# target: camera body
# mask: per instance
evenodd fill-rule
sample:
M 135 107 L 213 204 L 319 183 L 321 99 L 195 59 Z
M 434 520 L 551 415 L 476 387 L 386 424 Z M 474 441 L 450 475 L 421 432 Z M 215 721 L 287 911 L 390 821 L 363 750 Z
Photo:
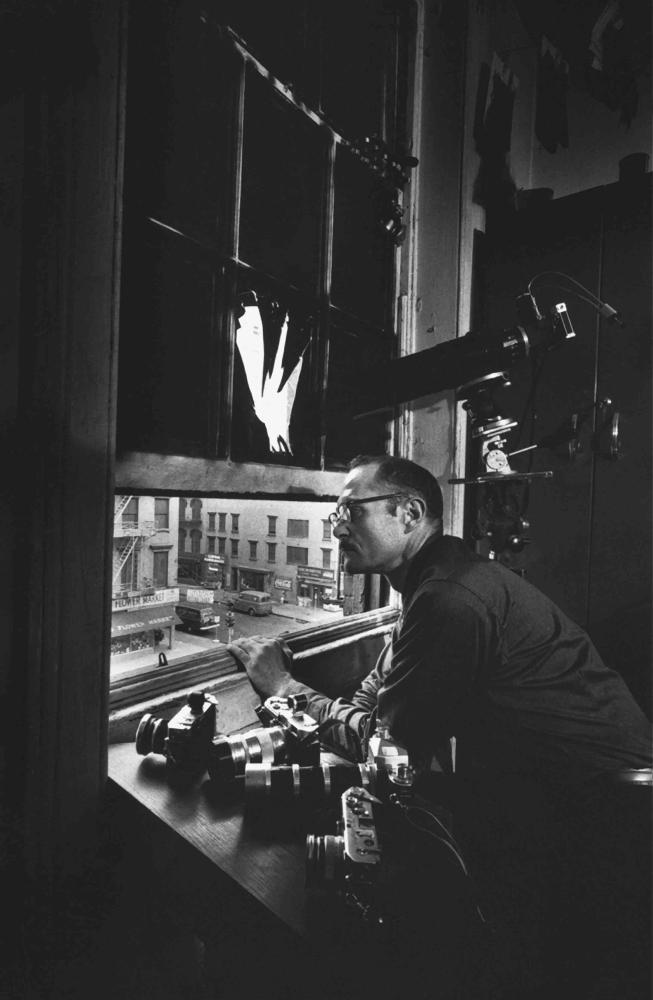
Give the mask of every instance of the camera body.
M 320 760 L 319 724 L 303 711 L 307 701 L 304 695 L 287 698 L 271 697 L 256 709 L 258 717 L 264 724 L 264 728 L 230 736 L 219 736 L 214 739 L 210 748 L 208 766 L 209 774 L 212 780 L 220 784 L 227 784 L 245 777 L 246 769 L 250 764 L 263 765 L 269 768 L 280 764 L 318 765 Z
M 349 910 L 354 911 L 364 924 L 379 929 L 385 926 L 384 897 L 384 854 L 374 812 L 374 805 L 380 802 L 364 787 L 352 786 L 341 795 L 336 834 L 308 834 L 306 838 L 306 860 L 305 877 L 306 887 L 313 892 L 323 890 L 328 894 L 342 897 Z
M 294 695 L 289 697 L 271 696 L 255 709 L 257 715 L 264 726 L 278 725 L 287 731 L 287 738 L 299 743 L 303 742 L 314 743 L 319 723 L 304 711 L 308 702 L 306 695 Z
M 374 882 L 378 874 L 381 860 L 381 846 L 375 823 L 373 808 L 374 796 L 363 787 L 352 786 L 343 792 L 340 798 L 340 814 L 337 824 L 338 833 L 334 835 L 320 835 L 308 834 L 306 842 L 306 886 L 314 887 L 331 885 L 338 890 L 347 887 L 350 892 L 362 887 L 369 888 Z
M 135 736 L 136 750 L 141 755 L 156 753 L 165 756 L 168 762 L 183 771 L 198 772 L 206 769 L 210 748 L 215 735 L 217 719 L 217 702 L 214 697 L 204 692 L 192 692 L 188 695 L 186 704 L 169 720 L 147 713 L 141 719 Z

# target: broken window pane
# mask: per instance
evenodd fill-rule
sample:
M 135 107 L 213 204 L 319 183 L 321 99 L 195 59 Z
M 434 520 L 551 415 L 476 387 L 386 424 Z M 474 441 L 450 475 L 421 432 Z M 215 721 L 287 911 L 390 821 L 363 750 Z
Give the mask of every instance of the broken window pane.
M 240 293 L 236 319 L 234 391 L 234 412 L 232 457 L 237 460 L 283 461 L 289 464 L 314 464 L 315 407 L 311 395 L 311 336 L 314 322 L 310 313 L 291 296 L 250 289 Z

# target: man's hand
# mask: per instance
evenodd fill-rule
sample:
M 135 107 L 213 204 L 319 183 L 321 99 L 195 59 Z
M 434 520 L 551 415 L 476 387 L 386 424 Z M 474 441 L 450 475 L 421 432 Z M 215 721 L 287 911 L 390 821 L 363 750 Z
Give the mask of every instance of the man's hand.
M 253 687 L 263 700 L 273 695 L 285 696 L 286 686 L 293 680 L 289 669 L 292 655 L 286 644 L 279 640 L 256 636 L 237 640 L 227 646 L 228 650 L 244 668 Z

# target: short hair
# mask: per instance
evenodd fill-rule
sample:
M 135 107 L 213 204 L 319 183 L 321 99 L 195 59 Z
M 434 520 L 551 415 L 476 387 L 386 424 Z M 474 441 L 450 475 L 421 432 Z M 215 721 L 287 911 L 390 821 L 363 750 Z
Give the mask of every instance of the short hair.
M 441 519 L 443 511 L 443 498 L 441 489 L 437 480 L 427 469 L 407 459 L 383 455 L 358 455 L 349 462 L 348 467 L 350 471 L 358 467 L 373 465 L 377 466 L 376 477 L 384 482 L 416 495 L 424 501 L 427 516 L 432 519 Z

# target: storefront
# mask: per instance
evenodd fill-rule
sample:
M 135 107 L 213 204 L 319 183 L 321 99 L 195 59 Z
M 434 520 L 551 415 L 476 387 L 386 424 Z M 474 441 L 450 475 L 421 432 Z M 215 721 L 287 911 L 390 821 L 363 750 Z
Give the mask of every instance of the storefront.
M 114 612 L 112 616 L 111 629 L 111 656 L 118 655 L 145 649 L 154 649 L 158 641 L 167 634 L 167 646 L 170 650 L 173 646 L 175 625 L 180 622 L 173 605 L 158 605 Z
M 231 581 L 232 589 L 238 591 L 247 589 L 266 592 L 270 592 L 272 575 L 271 571 L 257 570 L 250 567 L 245 567 L 234 565 L 231 570 Z
M 297 602 L 299 606 L 320 607 L 336 595 L 335 574 L 333 570 L 307 566 L 297 566 Z
M 278 598 L 279 602 L 283 604 L 289 601 L 292 601 L 293 581 L 290 577 L 275 576 L 273 583 L 273 596 Z
M 201 578 L 206 585 L 215 589 L 223 589 L 225 581 L 225 557 L 214 554 L 208 554 L 203 557 Z

